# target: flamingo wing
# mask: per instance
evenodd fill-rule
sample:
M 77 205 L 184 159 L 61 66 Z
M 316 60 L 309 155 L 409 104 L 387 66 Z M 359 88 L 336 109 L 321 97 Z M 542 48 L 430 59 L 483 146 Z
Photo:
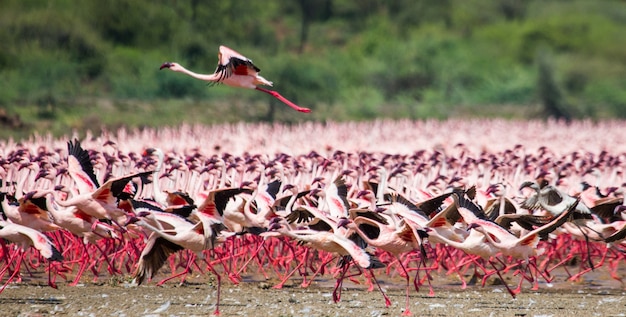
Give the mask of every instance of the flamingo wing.
M 421 202 L 415 205 L 420 209 L 421 209 L 423 213 L 432 217 L 436 213 L 441 210 L 441 207 L 444 201 L 454 193 L 452 192 L 448 192 L 432 198 Z
M 427 219 L 430 217 L 426 214 L 425 214 L 423 210 L 416 205 L 406 197 L 399 193 L 395 191 L 391 193 L 389 193 L 384 195 L 385 199 L 385 201 L 388 201 L 392 203 L 396 203 L 404 206 L 416 214 L 417 214 L 425 219 Z
M 611 243 L 613 242 L 622 240 L 626 238 L 626 225 L 624 225 L 621 229 L 617 231 L 612 235 L 606 238 L 605 241 L 607 243 Z
M 255 66 L 251 60 L 231 49 L 225 46 L 220 46 L 218 57 L 218 65 L 215 73 L 219 75 L 217 82 L 220 82 L 234 74 L 244 76 L 256 76 L 260 70 L 259 68 Z
M 233 197 L 239 194 L 244 193 L 251 193 L 251 190 L 243 188 L 225 188 L 211 191 L 205 200 L 197 209 L 201 212 L 213 216 L 216 218 L 221 218 L 227 205 L 229 200 Z M 215 215 L 219 213 L 219 217 Z
M 23 213 L 27 213 L 32 215 L 36 215 L 42 217 L 48 218 L 46 196 L 34 197 L 37 192 L 30 192 L 25 195 L 18 200 L 20 204 L 19 203 L 18 211 Z
M 68 140 L 68 171 L 75 182 L 80 194 L 90 193 L 96 190 L 100 186 L 95 175 L 88 151 L 82 148 L 80 143 L 76 138 L 73 142 Z
M 573 214 L 577 206 L 580 201 L 580 197 L 564 211 L 547 224 L 528 233 L 527 236 L 531 235 L 536 234 L 540 236 L 546 236 L 551 232 L 555 230 L 567 221 Z
M 12 232 L 20 235 L 24 238 L 30 241 L 30 244 L 36 248 L 40 252 L 42 256 L 51 261 L 62 261 L 63 257 L 59 251 L 53 246 L 51 241 L 42 233 L 36 230 L 22 225 L 11 223 L 7 223 L 4 225 L 4 229 L 8 228 Z
M 297 223 L 299 224 L 305 222 L 303 223 L 308 223 L 313 219 L 316 217 L 307 209 L 302 207 L 298 207 L 300 208 L 293 209 L 290 214 L 288 214 L 285 218 L 290 224 Z
M 163 265 L 170 255 L 184 248 L 164 238 L 160 237 L 153 232 L 144 248 L 136 270 L 134 276 L 137 285 L 140 285 L 144 281 L 146 277 L 152 278 Z
M 546 224 L 552 220 L 552 216 L 542 216 L 527 214 L 505 214 L 499 216 L 493 221 L 506 229 L 510 229 L 514 222 L 524 229 L 531 231 L 537 228 Z
M 360 246 L 351 240 L 345 237 L 332 233 L 331 233 L 326 236 L 332 239 L 332 241 L 342 247 L 352 258 L 360 267 L 365 268 L 369 268 L 371 264 L 370 255 Z
M 145 177 L 153 173 L 150 171 L 145 171 L 147 172 L 142 172 L 130 174 L 125 176 L 114 179 L 110 179 L 102 186 L 92 193 L 92 197 L 97 200 L 105 202 L 109 204 L 115 204 L 117 199 L 124 192 L 133 191 L 127 187 L 132 179 L 136 177 Z

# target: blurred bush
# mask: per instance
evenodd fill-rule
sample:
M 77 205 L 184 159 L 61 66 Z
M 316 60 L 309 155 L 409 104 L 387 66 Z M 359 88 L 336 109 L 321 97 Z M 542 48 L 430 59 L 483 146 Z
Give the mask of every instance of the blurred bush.
M 147 125 L 165 121 L 151 114 L 166 116 L 175 124 L 182 122 L 213 122 L 243 120 L 276 120 L 290 122 L 305 120 L 365 120 L 375 118 L 444 118 L 458 116 L 513 116 L 517 117 L 556 116 L 603 118 L 626 118 L 626 42 L 622 38 L 626 23 L 626 2 L 610 0 L 588 1 L 445 0 L 441 1 L 414 0 L 380 1 L 329 0 L 205 1 L 133 0 L 87 1 L 5 0 L 0 3 L 0 105 L 7 117 L 19 117 L 26 129 L 42 126 L 60 131 L 79 126 L 80 119 L 99 110 L 108 114 L 97 116 L 101 125 Z M 228 45 L 252 59 L 262 70 L 262 75 L 275 83 L 275 89 L 289 99 L 315 111 L 307 116 L 282 110 L 283 105 L 271 97 L 229 88 L 213 87 L 179 74 L 157 70 L 164 61 L 176 61 L 199 73 L 210 73 L 216 68 L 218 45 Z M 128 115 L 141 104 L 143 115 Z M 39 120 L 51 120 L 50 125 L 33 124 Z

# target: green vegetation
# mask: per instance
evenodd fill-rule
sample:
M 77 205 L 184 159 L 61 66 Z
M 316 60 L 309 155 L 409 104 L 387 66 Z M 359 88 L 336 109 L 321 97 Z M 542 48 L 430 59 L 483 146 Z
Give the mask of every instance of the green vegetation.
M 231 1 L 112 0 L 106 1 L 32 0 L 4 0 L 0 2 L 0 106 L 1 137 L 23 137 L 35 131 L 63 134 L 76 130 L 108 128 L 177 125 L 183 122 L 206 124 L 237 121 L 366 120 L 376 118 L 412 118 L 474 116 L 521 118 L 626 118 L 626 2 L 613 0 L 586 1 L 534 0 L 452 0 L 438 1 L 416 0 L 301 0 Z M 314 111 L 309 115 L 300 114 L 259 92 L 208 85 L 179 74 L 157 70 L 163 61 L 176 61 L 195 71 L 208 74 L 215 69 L 218 45 L 226 45 L 253 59 L 284 96 Z

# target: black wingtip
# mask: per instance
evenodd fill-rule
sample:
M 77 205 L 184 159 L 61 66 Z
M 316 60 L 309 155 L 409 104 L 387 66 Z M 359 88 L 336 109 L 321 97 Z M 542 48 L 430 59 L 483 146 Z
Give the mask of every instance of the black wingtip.
M 72 140 L 68 141 L 68 155 L 74 156 L 80 164 L 82 169 L 89 177 L 98 188 L 100 185 L 95 175 L 89 152 L 82 147 L 78 139 L 74 139 L 73 143 Z
M 369 265 L 368 269 L 374 269 L 385 268 L 386 266 L 378 257 L 371 255 L 370 256 L 370 267 Z
M 48 259 L 51 261 L 55 261 L 60 262 L 64 260 L 64 258 L 60 252 L 53 246 L 51 246 L 52 252 L 52 256 Z

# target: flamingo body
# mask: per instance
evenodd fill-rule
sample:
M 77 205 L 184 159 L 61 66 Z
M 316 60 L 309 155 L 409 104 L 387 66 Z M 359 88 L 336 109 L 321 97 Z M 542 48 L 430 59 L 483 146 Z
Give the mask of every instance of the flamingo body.
M 231 49 L 225 46 L 220 46 L 218 56 L 218 65 L 214 74 L 199 74 L 189 70 L 177 63 L 171 62 L 164 63 L 160 66 L 160 70 L 166 68 L 176 72 L 180 72 L 197 79 L 214 83 L 222 83 L 228 86 L 251 89 L 255 89 L 271 95 L 297 111 L 307 113 L 311 111 L 310 109 L 301 107 L 288 100 L 275 91 L 259 87 L 258 85 L 273 86 L 273 83 L 259 75 L 260 69 L 253 64 L 251 60 Z

